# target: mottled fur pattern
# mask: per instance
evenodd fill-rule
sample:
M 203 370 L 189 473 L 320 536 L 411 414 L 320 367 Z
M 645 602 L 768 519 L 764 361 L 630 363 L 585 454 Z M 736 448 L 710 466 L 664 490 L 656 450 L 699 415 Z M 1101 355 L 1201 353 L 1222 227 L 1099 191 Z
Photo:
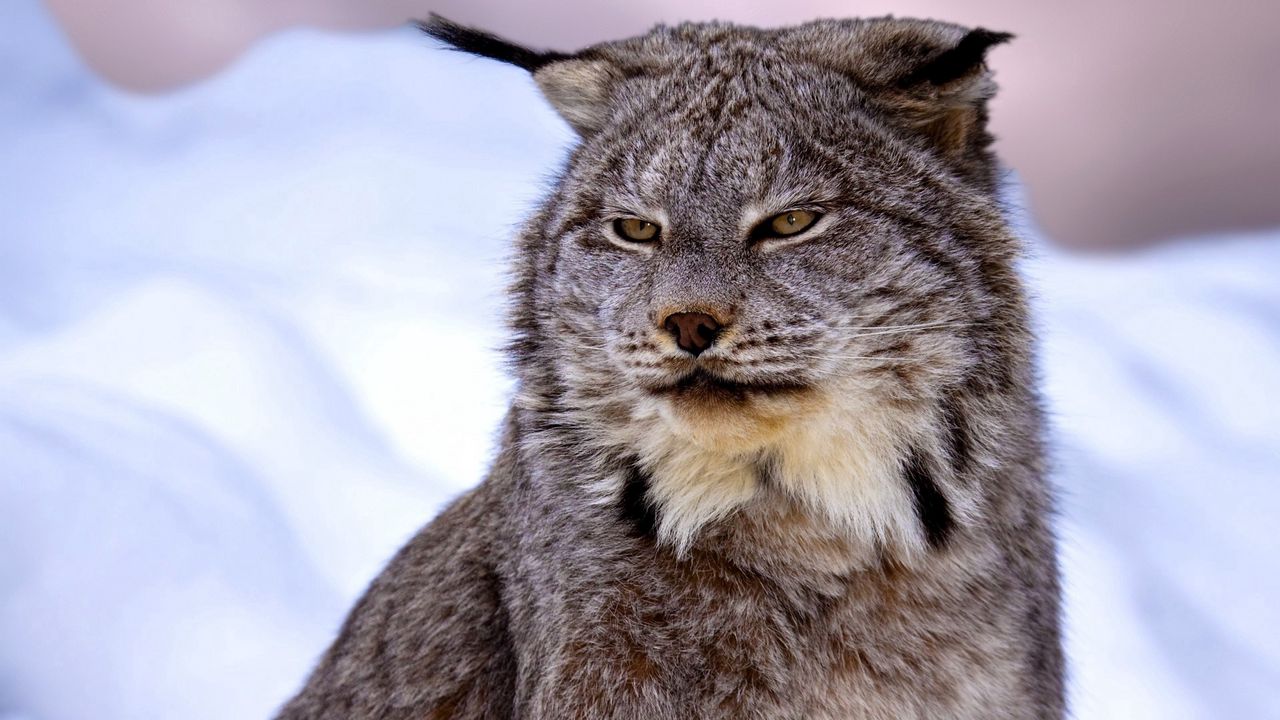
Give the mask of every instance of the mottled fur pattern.
M 571 54 L 541 54 L 435 19 L 426 29 L 457 47 L 521 65 L 581 137 L 556 187 L 518 239 L 512 295 L 512 359 L 520 384 L 490 476 L 420 532 L 373 584 L 300 694 L 283 709 L 280 718 L 736 718 L 995 719 L 1064 717 L 1057 574 L 1026 304 L 1014 263 L 1018 249 L 998 206 L 984 105 L 995 89 L 982 58 L 1004 35 L 931 21 L 885 20 L 822 21 L 771 31 L 720 24 L 686 24 Z M 724 327 L 711 347 L 696 357 L 679 349 L 662 320 L 672 312 L 704 312 Z M 818 222 L 795 238 L 760 238 L 751 230 L 772 215 L 797 208 L 815 213 Z M 638 244 L 615 235 L 612 220 L 637 216 L 662 226 L 659 239 Z

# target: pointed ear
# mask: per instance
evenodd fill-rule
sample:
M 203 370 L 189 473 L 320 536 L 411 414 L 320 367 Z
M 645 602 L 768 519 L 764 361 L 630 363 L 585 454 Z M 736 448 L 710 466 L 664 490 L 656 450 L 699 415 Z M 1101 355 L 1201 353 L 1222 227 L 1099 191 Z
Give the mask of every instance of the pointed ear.
M 886 18 L 868 21 L 816 23 L 803 28 L 808 56 L 814 61 L 847 74 L 868 93 L 870 100 L 890 121 L 907 130 L 981 180 L 989 181 L 994 161 L 985 153 L 991 139 L 986 130 L 986 104 L 997 88 L 984 61 L 989 48 L 1010 40 L 1013 35 L 979 28 L 971 29 L 940 22 Z
M 948 158 L 961 161 L 970 153 L 981 153 L 991 140 L 986 130 L 986 102 L 995 94 L 996 86 L 985 63 L 986 52 L 992 46 L 1008 41 L 1013 35 L 977 28 L 966 32 L 955 41 L 946 38 L 920 62 L 894 80 L 892 89 L 886 88 L 879 95 L 886 108 L 921 135 Z
M 456 50 L 518 66 L 531 72 L 537 85 L 554 108 L 580 135 L 586 136 L 600 129 L 608 119 L 608 104 L 615 86 L 623 77 L 612 63 L 595 57 L 588 51 L 574 55 L 553 51 L 537 51 L 511 42 L 487 32 L 459 25 L 432 13 L 428 20 L 417 24 L 425 33 Z
M 586 57 L 561 60 L 548 64 L 535 71 L 534 78 L 544 95 L 561 116 L 583 137 L 589 136 L 603 127 L 609 120 L 611 109 L 611 98 L 616 87 L 623 79 L 623 74 L 614 64 L 606 60 Z

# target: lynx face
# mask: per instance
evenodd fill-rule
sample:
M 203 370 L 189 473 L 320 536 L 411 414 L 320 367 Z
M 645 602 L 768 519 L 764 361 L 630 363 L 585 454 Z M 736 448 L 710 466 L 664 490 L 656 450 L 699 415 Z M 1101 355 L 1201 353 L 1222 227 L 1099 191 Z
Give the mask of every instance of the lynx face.
M 818 21 L 788 30 L 766 31 L 711 24 L 660 28 L 639 39 L 597 46 L 574 55 L 521 56 L 511 60 L 534 70 L 534 80 L 582 139 L 554 193 L 525 236 L 518 282 L 517 353 L 539 390 L 525 399 L 583 429 L 599 453 L 631 456 L 651 478 L 647 493 L 658 507 L 661 533 L 686 545 L 700 527 L 774 490 L 876 544 L 918 547 L 924 542 L 903 471 L 943 441 L 935 437 L 948 388 L 965 381 L 992 356 L 982 328 L 992 324 L 1010 245 L 990 195 L 993 171 L 982 122 L 992 86 L 981 61 L 986 48 L 1008 36 L 926 21 Z M 964 497 L 946 498 L 952 512 L 964 514 Z
M 911 156 L 870 118 L 818 108 L 825 94 L 807 97 L 794 87 L 837 93 L 844 79 L 812 70 L 782 83 L 755 81 L 753 96 L 712 101 L 714 108 L 735 108 L 733 116 L 718 110 L 692 123 L 685 112 L 644 113 L 644 107 L 688 90 L 683 106 L 709 100 L 699 95 L 707 85 L 662 78 L 627 86 L 638 116 L 591 142 L 580 155 L 609 157 L 608 163 L 582 162 L 571 168 L 562 213 L 571 224 L 555 235 L 560 246 L 554 306 L 584 309 L 564 319 L 565 381 L 611 374 L 679 413 L 749 411 L 750 406 L 826 392 L 858 392 L 921 397 L 974 361 L 965 344 L 965 289 L 937 259 L 949 239 L 931 226 L 928 210 L 903 204 L 881 189 L 925 185 L 930 169 L 926 155 Z M 614 226 L 625 218 L 643 219 L 657 230 L 650 239 L 629 239 Z M 771 226 L 798 212 L 813 222 L 785 236 Z M 775 108 L 806 104 L 813 115 L 780 115 Z M 576 348 L 600 348 L 595 352 L 572 352 Z

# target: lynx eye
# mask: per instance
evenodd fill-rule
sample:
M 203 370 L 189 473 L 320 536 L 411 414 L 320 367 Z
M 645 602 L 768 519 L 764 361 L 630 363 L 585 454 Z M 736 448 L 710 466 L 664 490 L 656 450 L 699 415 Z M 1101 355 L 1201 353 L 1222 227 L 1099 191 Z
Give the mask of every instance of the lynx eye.
M 787 237 L 796 235 L 810 228 L 821 217 L 816 213 L 804 210 L 791 210 L 771 217 L 757 227 L 756 237 Z
M 623 239 L 634 242 L 647 242 L 655 240 L 659 236 L 660 228 L 657 224 L 638 218 L 622 218 L 614 221 L 613 226 L 614 232 Z

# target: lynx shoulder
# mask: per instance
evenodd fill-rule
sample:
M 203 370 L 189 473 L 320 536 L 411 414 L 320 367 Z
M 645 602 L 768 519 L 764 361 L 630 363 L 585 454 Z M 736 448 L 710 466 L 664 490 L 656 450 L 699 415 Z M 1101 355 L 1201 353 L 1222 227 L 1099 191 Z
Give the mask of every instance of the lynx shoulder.
M 994 86 L 984 56 L 1009 35 L 937 22 L 894 19 L 820 21 L 771 31 L 716 23 L 678 25 L 571 53 L 539 52 L 434 17 L 423 29 L 454 48 L 522 66 L 579 138 L 558 183 L 517 238 L 510 324 L 518 386 L 491 475 L 426 527 L 375 580 L 302 691 L 281 712 L 280 718 L 867 718 L 1012 719 L 1064 717 L 1058 582 L 1026 300 L 1014 266 L 1019 248 L 1001 213 L 986 118 Z

